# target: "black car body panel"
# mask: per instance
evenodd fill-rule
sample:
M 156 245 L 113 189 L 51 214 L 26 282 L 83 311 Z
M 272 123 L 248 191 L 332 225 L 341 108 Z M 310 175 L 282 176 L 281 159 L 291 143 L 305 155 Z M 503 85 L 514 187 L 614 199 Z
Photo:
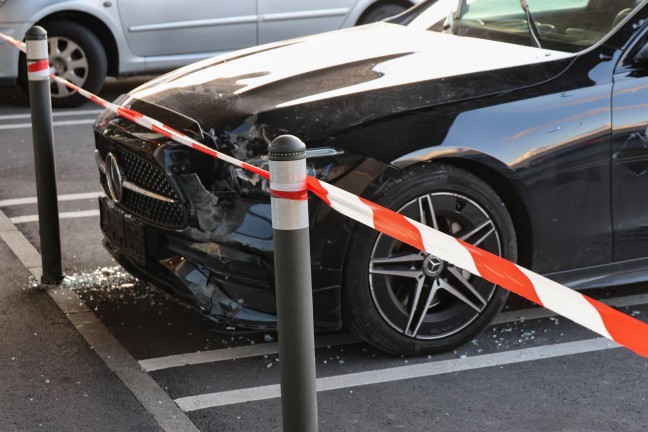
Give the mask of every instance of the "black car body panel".
M 311 148 L 330 149 L 330 155 L 313 156 L 313 172 L 347 191 L 371 199 L 387 180 L 408 167 L 435 161 L 460 167 L 488 183 L 504 202 L 513 220 L 519 243 L 518 262 L 564 283 L 584 287 L 647 279 L 641 269 L 648 241 L 648 216 L 645 179 L 648 174 L 648 110 L 645 106 L 648 68 L 633 63 L 632 56 L 644 42 L 648 7 L 640 6 L 617 25 L 614 31 L 587 49 L 573 53 L 408 28 L 396 23 L 381 23 L 259 47 L 201 62 L 161 77 L 127 95 L 118 102 L 153 117 L 210 146 L 244 160 L 262 163 L 270 141 L 286 132 L 300 137 Z M 114 234 L 107 233 L 106 246 L 130 272 L 182 296 L 222 321 L 248 327 L 272 327 L 275 318 L 272 261 L 272 232 L 268 196 L 246 183 L 234 169 L 105 112 L 95 124 L 101 163 L 123 148 L 163 173 L 172 202 L 163 205 L 179 213 L 172 223 L 158 215 L 145 213 L 148 204 L 113 203 L 107 198 L 101 208 L 143 220 L 149 246 L 144 260 L 119 245 Z M 341 324 L 340 289 L 348 242 L 355 223 L 310 197 L 312 270 L 316 322 L 319 328 L 338 328 Z M 103 169 L 102 184 L 109 190 Z

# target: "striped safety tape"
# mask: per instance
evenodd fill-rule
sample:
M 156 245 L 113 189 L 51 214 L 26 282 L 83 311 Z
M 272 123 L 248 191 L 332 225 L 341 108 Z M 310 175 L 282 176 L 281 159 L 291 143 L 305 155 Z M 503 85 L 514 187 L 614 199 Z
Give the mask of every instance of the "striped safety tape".
M 309 190 L 338 212 L 420 250 L 427 252 L 513 292 L 585 327 L 643 356 L 648 358 L 648 324 L 641 321 L 513 263 L 353 194 L 309 176 L 306 184 Z M 257 174 L 269 180 L 268 172 L 210 148 L 158 121 L 135 111 L 115 105 L 59 77 L 51 74 L 51 78 L 78 92 L 95 103 L 127 119 L 177 142 Z M 0 33 L 1 38 L 8 38 Z
M 26 44 L 23 42 L 19 41 L 12 37 L 4 34 L 0 32 L 0 38 L 11 44 L 20 50 L 26 53 Z

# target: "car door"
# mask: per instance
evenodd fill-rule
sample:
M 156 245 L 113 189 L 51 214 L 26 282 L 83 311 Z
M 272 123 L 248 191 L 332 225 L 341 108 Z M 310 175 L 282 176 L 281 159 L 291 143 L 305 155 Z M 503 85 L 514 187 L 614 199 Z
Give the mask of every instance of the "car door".
M 258 12 L 259 16 L 258 39 L 259 44 L 337 29 L 341 27 L 346 16 L 356 0 L 313 0 L 309 1 L 299 0 L 258 0 Z
M 257 29 L 256 0 L 194 0 L 188 1 L 166 0 L 120 0 L 118 4 L 123 29 L 128 43 L 133 53 L 139 56 L 175 56 L 196 53 L 228 51 L 255 45 L 257 41 Z
M 613 126 L 612 175 L 612 209 L 614 233 L 614 260 L 619 261 L 648 256 L 648 35 L 644 27 L 644 35 L 628 52 L 617 67 L 614 78 L 614 88 L 612 101 L 613 113 L 612 118 Z

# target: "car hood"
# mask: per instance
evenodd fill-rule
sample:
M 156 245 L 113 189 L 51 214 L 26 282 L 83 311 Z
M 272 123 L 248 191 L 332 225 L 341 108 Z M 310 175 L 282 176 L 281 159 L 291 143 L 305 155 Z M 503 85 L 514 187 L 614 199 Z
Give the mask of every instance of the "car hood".
M 142 101 L 176 112 L 193 119 L 206 131 L 212 130 L 216 134 L 265 129 L 271 140 L 276 133 L 294 132 L 306 140 L 315 140 L 360 123 L 410 110 L 527 87 L 554 77 L 567 66 L 573 54 L 486 40 L 418 30 L 395 24 L 377 23 L 371 25 L 315 35 L 252 48 L 197 63 L 165 75 L 131 92 L 124 104 L 129 105 Z

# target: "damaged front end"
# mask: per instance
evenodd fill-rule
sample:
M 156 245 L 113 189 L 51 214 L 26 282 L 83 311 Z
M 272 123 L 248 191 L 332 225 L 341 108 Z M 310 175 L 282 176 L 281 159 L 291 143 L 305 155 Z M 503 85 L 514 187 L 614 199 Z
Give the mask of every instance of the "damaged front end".
M 163 289 L 207 314 L 225 327 L 272 329 L 276 323 L 269 186 L 267 180 L 217 159 L 171 141 L 109 112 L 104 112 L 95 123 L 96 157 L 106 197 L 100 198 L 101 224 L 105 246 L 120 264 L 135 276 Z M 142 112 L 211 147 L 267 170 L 267 154 L 268 139 L 252 118 L 237 128 L 219 133 L 203 131 L 197 123 L 189 118 L 146 102 L 130 100 L 132 109 Z M 341 326 L 339 284 L 342 263 L 320 262 L 315 257 L 314 276 L 315 322 L 319 329 L 335 329 Z M 362 158 L 331 148 L 309 149 L 309 174 L 329 181 L 342 176 L 362 162 Z M 312 239 L 315 256 L 322 247 L 331 248 L 331 238 Z M 312 214 L 317 214 L 318 203 L 314 200 L 310 205 Z

